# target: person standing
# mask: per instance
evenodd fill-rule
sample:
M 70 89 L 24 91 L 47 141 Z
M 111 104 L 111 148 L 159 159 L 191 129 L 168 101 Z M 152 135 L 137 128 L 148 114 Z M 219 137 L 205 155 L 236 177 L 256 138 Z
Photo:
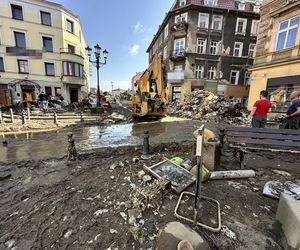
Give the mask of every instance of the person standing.
M 249 116 L 252 118 L 251 123 L 252 127 L 255 128 L 264 128 L 266 124 L 267 118 L 267 114 L 271 111 L 272 105 L 270 101 L 268 99 L 268 92 L 264 90 L 260 92 L 260 100 L 258 100 L 255 102 L 251 112 Z
M 43 92 L 40 93 L 42 94 L 39 94 L 38 98 L 41 104 L 42 104 L 42 108 L 44 112 L 47 112 L 48 110 L 48 99 L 49 99 L 47 95 Z
M 293 91 L 290 96 L 292 103 L 289 108 L 286 114 L 287 114 L 286 119 L 285 129 L 299 129 L 300 115 L 300 91 Z

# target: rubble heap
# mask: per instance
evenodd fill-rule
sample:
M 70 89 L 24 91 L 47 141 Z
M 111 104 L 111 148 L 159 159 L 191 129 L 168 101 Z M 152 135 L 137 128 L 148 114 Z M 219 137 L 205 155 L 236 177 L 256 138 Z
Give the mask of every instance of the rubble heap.
M 230 123 L 245 123 L 245 119 L 249 113 L 246 107 L 239 103 L 235 103 L 227 98 L 222 96 L 218 96 L 208 91 L 204 90 L 198 90 L 186 95 L 184 103 L 180 104 L 176 103 L 169 104 L 169 114 L 171 115 L 205 121 L 223 122 Z

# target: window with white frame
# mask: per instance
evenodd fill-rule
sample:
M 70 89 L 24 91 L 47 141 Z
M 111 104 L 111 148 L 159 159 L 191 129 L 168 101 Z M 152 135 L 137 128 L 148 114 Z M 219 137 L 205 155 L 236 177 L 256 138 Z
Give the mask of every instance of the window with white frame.
M 206 54 L 206 40 L 201 38 L 198 38 L 197 41 L 197 50 L 196 50 L 198 54 Z
M 218 2 L 217 0 L 204 0 L 204 3 L 206 6 L 215 7 L 217 6 Z
M 204 74 L 204 66 L 197 64 L 196 63 L 195 70 L 195 78 L 198 79 L 202 79 Z
M 186 5 L 186 0 L 180 0 L 179 5 L 181 7 Z
M 216 79 L 216 67 L 211 65 L 208 67 L 208 79 L 212 79 L 210 80 L 215 79 Z
M 218 50 L 217 51 L 218 44 L 219 43 L 215 41 L 211 41 L 210 44 L 210 54 L 215 55 L 217 54 Z
M 238 5 L 238 9 L 244 11 L 245 9 L 245 3 L 239 3 Z
M 183 39 L 178 39 L 174 40 L 174 56 L 179 56 L 184 54 L 185 50 L 185 38 L 181 38 Z
M 209 16 L 208 14 L 200 13 L 199 14 L 198 27 L 201 28 L 206 28 L 207 30 L 209 23 Z
M 239 18 L 237 18 L 236 29 L 236 33 L 245 35 L 246 31 L 247 21 L 247 19 Z
M 297 34 L 299 22 L 299 16 L 298 16 L 282 22 L 279 24 L 279 28 L 277 36 L 276 49 L 276 50 L 280 50 L 288 48 L 294 47 L 295 45 Z
M 237 85 L 239 80 L 239 71 L 235 70 L 231 70 L 230 79 L 230 83 L 233 84 Z
M 256 5 L 253 7 L 253 11 L 256 13 L 259 13 L 260 11 L 260 6 Z
M 252 22 L 251 31 L 251 35 L 257 36 L 256 35 L 258 34 L 259 22 L 258 20 L 253 20 Z
M 221 30 L 222 28 L 222 16 L 217 15 L 213 15 L 212 20 L 212 29 L 217 30 Z
M 249 46 L 249 50 L 248 57 L 250 58 L 254 58 L 255 56 L 256 48 L 256 44 L 250 44 Z
M 167 59 L 168 54 L 167 49 L 168 49 L 166 45 L 164 48 L 163 54 L 163 58 L 164 60 Z
M 188 13 L 185 13 L 175 16 L 175 23 L 180 23 L 187 22 Z
M 241 42 L 235 42 L 234 47 L 233 56 L 237 57 L 241 57 L 242 55 L 243 47 L 243 43 Z
M 174 72 L 182 72 L 184 70 L 183 65 L 184 64 L 175 64 L 174 67 Z
M 244 82 L 246 86 L 250 86 L 251 76 L 251 72 L 246 71 L 245 73 Z
M 166 40 L 168 36 L 169 32 L 169 25 L 167 24 L 164 29 L 164 39 Z

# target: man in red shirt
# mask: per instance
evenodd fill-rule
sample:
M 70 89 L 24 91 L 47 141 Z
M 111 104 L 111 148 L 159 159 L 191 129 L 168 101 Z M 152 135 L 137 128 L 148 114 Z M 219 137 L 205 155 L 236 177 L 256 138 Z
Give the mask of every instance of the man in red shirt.
M 250 117 L 252 117 L 251 125 L 255 128 L 264 128 L 266 124 L 267 119 L 267 115 L 271 110 L 272 106 L 271 102 L 267 99 L 268 97 L 268 92 L 264 90 L 260 92 L 260 100 L 256 101 L 254 105 L 250 114 Z

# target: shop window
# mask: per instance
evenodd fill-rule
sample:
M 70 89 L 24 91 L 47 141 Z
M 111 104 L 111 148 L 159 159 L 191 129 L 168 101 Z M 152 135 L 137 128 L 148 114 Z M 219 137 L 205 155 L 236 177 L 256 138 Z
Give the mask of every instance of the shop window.
M 270 100 L 272 104 L 272 112 L 286 112 L 291 103 L 291 101 L 289 97 L 291 93 L 295 90 L 299 90 L 300 89 L 300 85 L 284 85 L 276 86 L 268 85 L 267 88 L 268 93 L 269 91 Z

